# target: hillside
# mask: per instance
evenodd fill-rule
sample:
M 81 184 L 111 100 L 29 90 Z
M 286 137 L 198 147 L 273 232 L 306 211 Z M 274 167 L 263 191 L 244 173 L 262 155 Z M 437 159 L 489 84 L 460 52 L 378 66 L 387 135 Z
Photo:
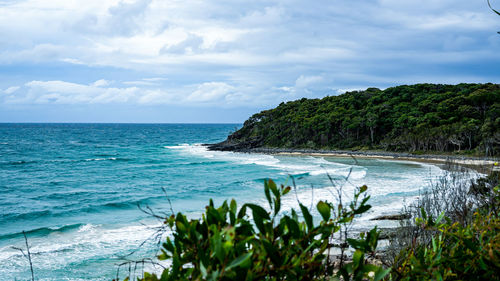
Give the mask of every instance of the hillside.
M 281 148 L 340 149 L 356 150 L 361 149 L 416 152 L 432 152 L 445 153 L 456 152 L 488 156 L 500 155 L 500 84 L 464 84 L 452 85 L 430 84 L 403 85 L 382 90 L 375 88 L 369 88 L 364 91 L 353 91 L 337 96 L 330 96 L 320 99 L 303 99 L 285 103 L 281 103 L 278 107 L 255 114 L 246 121 L 241 129 L 228 136 L 226 141 L 209 147 L 211 149 L 241 151 L 261 147 Z

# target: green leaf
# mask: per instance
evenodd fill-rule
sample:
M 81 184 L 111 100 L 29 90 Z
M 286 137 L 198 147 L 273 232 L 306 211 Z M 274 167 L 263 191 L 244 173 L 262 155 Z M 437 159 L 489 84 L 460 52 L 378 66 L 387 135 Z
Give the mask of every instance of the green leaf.
M 299 226 L 297 222 L 295 220 L 288 217 L 286 217 L 286 223 L 290 232 L 291 236 L 294 238 L 300 238 L 301 235 Z
M 281 202 L 280 197 L 278 197 L 272 201 L 274 201 L 274 215 L 277 215 L 279 212 L 281 208 Z
M 378 244 L 378 241 L 379 233 L 377 229 L 377 226 L 376 226 L 372 229 L 371 229 L 366 238 L 366 243 L 367 241 L 369 248 L 366 250 L 371 251 L 375 251 L 376 248 Z
M 212 224 L 218 224 L 223 221 L 225 221 L 225 217 L 224 219 L 219 212 L 214 208 L 213 207 L 209 207 L 206 211 L 208 224 L 209 223 Z
M 264 225 L 264 219 L 269 220 L 270 220 L 269 214 L 261 207 L 257 205 L 253 204 L 244 204 L 247 206 L 252 210 L 252 213 L 254 221 L 257 227 L 262 234 L 266 233 L 266 231 Z
M 445 214 L 444 211 L 438 216 L 438 217 L 435 222 L 437 224 L 442 220 Z
M 278 250 L 266 239 L 262 239 L 262 243 L 268 255 L 268 256 L 275 265 L 275 267 L 277 267 L 281 266 L 281 259 Z
M 357 268 L 362 264 L 363 260 L 364 254 L 361 250 L 357 249 L 354 253 L 352 257 L 353 261 L 354 268 Z
M 235 259 L 227 266 L 226 270 L 229 270 L 233 268 L 238 266 L 245 265 L 247 261 L 249 261 L 251 257 L 253 254 L 253 252 L 248 252 L 250 253 L 243 254 L 241 255 Z
M 233 198 L 230 203 L 230 221 L 232 225 L 234 225 L 236 221 L 237 204 L 235 200 Z
M 260 216 L 265 219 L 270 220 L 270 217 L 268 213 L 265 209 L 258 205 L 252 204 L 245 204 L 245 206 L 249 207 L 252 211 L 256 213 Z
M 237 204 L 235 200 L 233 198 L 230 203 L 230 209 L 231 213 L 236 214 L 237 208 Z
M 424 220 L 428 219 L 427 218 L 427 215 L 423 207 L 421 207 L 421 215 Z
M 170 238 L 168 236 L 167 238 L 167 242 L 165 243 L 163 243 L 163 247 L 168 251 L 172 253 L 175 251 L 175 248 Z
M 305 206 L 300 203 L 299 203 L 302 213 L 304 217 L 304 219 L 309 230 L 312 230 L 313 226 L 313 219 L 309 211 Z
M 371 210 L 371 205 L 362 205 L 354 211 L 354 213 L 355 215 L 362 214 L 369 210 L 370 208 Z
M 206 278 L 207 274 L 207 272 L 206 268 L 203 263 L 204 262 L 200 262 L 200 271 L 202 275 L 203 278 Z
M 330 205 L 322 201 L 319 201 L 317 205 L 317 209 L 319 213 L 320 213 L 323 218 L 323 219 L 325 222 L 328 221 L 331 215 L 331 210 Z
M 220 262 L 223 262 L 225 258 L 225 252 L 222 246 L 222 238 L 219 231 L 213 227 L 214 235 L 212 238 L 213 247 L 215 256 L 219 259 Z
M 169 272 L 171 272 L 167 269 L 166 271 L 165 269 L 161 275 L 161 277 L 160 281 L 168 281 L 169 279 Z
M 267 200 L 269 204 L 270 208 L 272 208 L 272 200 L 270 194 L 269 184 L 267 180 L 265 181 L 264 182 L 264 192 Z
M 361 205 L 366 205 L 366 204 L 370 198 L 372 196 L 366 196 L 362 201 L 360 204 Z
M 181 233 L 179 234 L 184 234 L 186 231 L 186 227 L 182 222 L 178 221 L 176 221 L 176 228 L 177 232 Z
M 276 198 L 280 197 L 280 195 L 277 187 L 274 181 L 270 179 L 269 178 L 268 183 L 269 187 L 275 197 Z
M 252 211 L 253 215 L 253 217 L 255 224 L 261 233 L 264 234 L 266 233 L 263 221 L 263 219 L 259 214 Z
M 237 217 L 238 219 L 242 219 L 246 214 L 246 205 L 243 205 L 239 212 L 238 213 Z
M 352 246 L 355 249 L 365 249 L 366 247 L 366 242 L 363 240 L 351 239 L 353 238 L 348 238 L 347 240 L 348 244 Z
M 390 267 L 386 269 L 380 268 L 375 272 L 374 281 L 378 281 L 382 280 L 385 276 L 391 272 L 392 268 L 390 268 Z

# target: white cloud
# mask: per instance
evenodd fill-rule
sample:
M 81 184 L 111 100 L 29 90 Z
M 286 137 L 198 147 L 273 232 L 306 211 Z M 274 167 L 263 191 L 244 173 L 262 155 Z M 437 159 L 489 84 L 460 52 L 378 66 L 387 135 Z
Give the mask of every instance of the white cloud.
M 141 104 L 173 104 L 179 101 L 176 96 L 173 95 L 165 91 L 159 90 L 151 90 L 144 92 L 144 93 L 140 98 L 139 96 L 138 102 Z
M 12 95 L 4 99 L 4 103 L 41 104 L 81 104 L 104 103 L 122 103 L 132 101 L 137 94 L 139 89 L 135 87 L 123 88 L 106 88 L 103 82 L 105 80 L 99 80 L 90 85 L 80 84 L 55 80 L 57 81 L 33 81 L 26 83 L 22 89 L 16 91 L 15 95 Z
M 123 84 L 128 85 L 145 86 L 154 86 L 158 84 L 154 82 L 152 82 L 139 80 L 137 81 L 127 81 L 123 82 Z
M 19 89 L 21 88 L 18 86 L 13 86 L 11 87 L 10 87 L 4 90 L 3 92 L 6 94 L 11 94 L 18 90 Z
M 295 81 L 293 85 L 289 86 L 274 87 L 273 90 L 276 90 L 279 98 L 283 101 L 287 101 L 301 97 L 308 96 L 312 97 L 312 92 L 318 90 L 322 95 L 326 95 L 330 90 L 327 85 L 332 82 L 320 75 L 300 75 Z
M 482 2 L 462 0 L 380 0 L 376 1 L 362 0 L 354 4 L 349 0 L 289 1 L 244 1 L 112 0 L 56 0 L 50 1 L 26 0 L 22 1 L 8 1 L 0 5 L 0 65 L 22 77 L 20 81 L 32 81 L 16 89 L 4 90 L 0 102 L 63 104 L 98 103 L 156 104 L 220 106 L 250 105 L 270 107 L 284 100 L 327 95 L 339 89 L 356 89 L 361 85 L 383 87 L 420 82 L 499 82 L 496 67 L 500 61 L 500 37 L 496 33 L 499 19 Z M 3 89 L 10 85 L 10 77 L 0 78 Z
M 60 60 L 60 61 L 72 64 L 81 65 L 85 65 L 85 63 L 77 59 L 67 58 L 63 58 L 61 59 Z
M 212 1 L 181 2 L 173 0 L 100 1 L 88 0 L 83 6 L 81 1 L 46 1 L 28 0 L 21 2 L 9 2 L 0 7 L 0 31 L 3 35 L 4 51 L 0 53 L 0 62 L 35 61 L 52 61 L 57 60 L 73 64 L 100 65 L 141 70 L 147 66 L 159 67 L 174 64 L 185 64 L 187 68 L 198 63 L 229 66 L 239 65 L 260 66 L 293 63 L 307 64 L 349 59 L 356 63 L 381 51 L 397 52 L 402 47 L 415 49 L 427 46 L 432 43 L 424 39 L 415 44 L 420 36 L 419 29 L 429 33 L 425 37 L 432 37 L 441 33 L 467 33 L 491 30 L 498 20 L 489 14 L 484 5 L 467 1 L 423 1 L 366 1 L 355 8 L 347 1 L 321 1 L 313 3 L 288 2 L 262 3 L 220 3 Z M 488 46 L 474 45 L 482 50 Z
M 123 84 L 128 85 L 147 86 L 157 86 L 161 84 L 161 82 L 168 80 L 167 78 L 157 77 L 154 77 L 150 78 L 144 78 L 140 80 L 128 81 L 123 82 Z
M 168 80 L 167 78 L 161 77 L 152 77 L 150 78 L 144 78 L 141 80 L 146 81 L 152 82 L 163 81 Z
M 51 81 L 39 81 L 37 80 L 26 83 L 21 87 L 11 87 L 3 91 L 10 94 L 0 98 L 0 103 L 11 104 L 128 104 L 159 105 L 163 104 L 178 105 L 208 105 L 212 106 L 223 107 L 229 104 L 236 105 L 262 105 L 258 99 L 253 99 L 251 93 L 245 90 L 245 87 L 238 88 L 223 82 L 207 82 L 188 86 L 181 89 L 167 89 L 159 87 L 154 87 L 140 88 L 140 86 L 126 87 L 109 87 L 109 82 L 102 79 L 88 85 L 57 80 Z M 155 78 L 148 80 L 159 80 Z
M 321 76 L 306 76 L 302 75 L 296 80 L 295 85 L 295 87 L 298 88 L 304 88 L 310 85 L 319 83 L 319 82 L 323 81 L 323 77 Z
M 217 82 L 207 82 L 209 83 L 204 83 L 198 86 L 196 90 L 191 93 L 186 99 L 186 101 L 191 102 L 197 103 L 202 102 L 214 102 L 222 99 L 228 95 L 235 90 L 235 88 L 225 83 Z
M 99 79 L 101 80 L 98 80 L 91 84 L 92 86 L 97 87 L 102 87 L 107 86 L 111 83 L 108 81 L 103 79 Z

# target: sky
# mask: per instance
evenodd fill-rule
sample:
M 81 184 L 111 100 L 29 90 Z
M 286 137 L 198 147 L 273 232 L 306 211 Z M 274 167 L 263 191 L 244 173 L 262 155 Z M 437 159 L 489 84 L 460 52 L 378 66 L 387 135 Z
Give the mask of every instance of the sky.
M 283 101 L 338 95 L 346 91 L 376 87 L 382 89 L 403 84 L 430 83 L 456 84 L 464 82 L 479 83 L 500 82 L 500 17 L 489 10 L 486 0 L 319 0 L 313 1 L 277 0 L 273 1 L 209 0 L 30 0 L 24 1 L 0 0 L 0 122 L 114 122 L 137 123 L 241 123 L 254 113 L 274 107 Z M 492 6 L 500 9 L 500 1 L 492 0 Z

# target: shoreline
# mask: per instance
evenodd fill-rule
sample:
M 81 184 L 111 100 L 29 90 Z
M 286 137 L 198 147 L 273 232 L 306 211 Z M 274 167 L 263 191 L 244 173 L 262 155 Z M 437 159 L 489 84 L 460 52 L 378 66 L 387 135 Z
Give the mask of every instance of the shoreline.
M 237 149 L 233 152 L 254 153 L 260 153 L 274 155 L 303 156 L 339 157 L 351 158 L 391 160 L 412 161 L 426 163 L 439 164 L 443 165 L 449 163 L 455 164 L 472 169 L 478 172 L 483 173 L 493 170 L 499 170 L 500 167 L 493 165 L 499 162 L 498 158 L 484 157 L 473 157 L 449 155 L 414 155 L 409 153 L 399 152 L 358 151 L 336 150 L 323 150 L 301 149 L 277 148 L 251 148 L 249 149 Z

